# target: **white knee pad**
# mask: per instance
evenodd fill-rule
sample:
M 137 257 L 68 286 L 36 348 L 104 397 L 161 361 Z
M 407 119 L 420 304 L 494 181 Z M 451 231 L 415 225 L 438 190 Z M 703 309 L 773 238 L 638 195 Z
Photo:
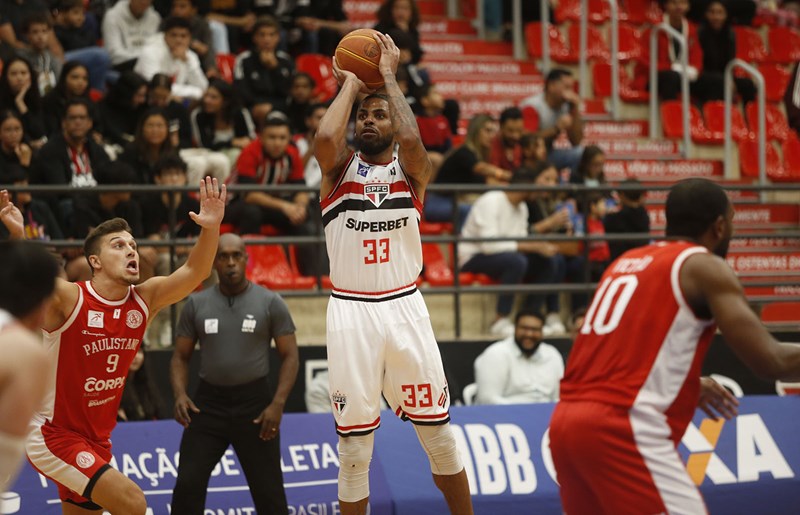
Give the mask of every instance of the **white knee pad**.
M 464 467 L 460 457 L 450 425 L 448 424 L 442 425 L 428 426 L 420 425 L 414 425 L 418 438 L 423 448 L 429 457 L 432 473 L 436 475 L 455 475 L 462 471 Z
M 374 432 L 364 436 L 357 436 L 339 437 L 339 453 L 340 469 L 338 477 L 338 493 L 340 500 L 347 502 L 356 502 L 369 497 L 369 466 L 372 456 L 374 441 Z

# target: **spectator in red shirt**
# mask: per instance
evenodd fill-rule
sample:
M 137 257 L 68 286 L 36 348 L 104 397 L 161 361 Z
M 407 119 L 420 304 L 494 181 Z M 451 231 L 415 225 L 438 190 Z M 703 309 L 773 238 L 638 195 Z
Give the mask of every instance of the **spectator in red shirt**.
M 524 131 L 524 124 L 522 112 L 518 107 L 510 107 L 503 110 L 500 115 L 500 129 L 499 133 L 492 143 L 489 160 L 491 164 L 506 170 L 515 170 L 521 166 L 522 160 L 522 150 L 520 145 L 520 141 Z
M 588 203 L 588 212 L 586 218 L 586 230 L 588 235 L 593 236 L 605 236 L 605 227 L 603 221 L 606 211 L 607 201 L 606 197 L 598 193 L 594 193 L 589 196 Z M 610 251 L 608 243 L 604 240 L 589 242 L 589 251 L 588 256 L 590 264 L 591 275 L 591 279 L 594 283 L 599 280 L 608 264 L 610 259 Z
M 421 110 L 416 116 L 422 142 L 429 154 L 434 170 L 438 170 L 443 162 L 444 154 L 449 151 L 452 146 L 451 133 L 449 123 L 443 112 L 445 101 L 434 84 L 428 84 L 420 88 L 419 99 Z
M 291 133 L 288 118 L 281 113 L 274 113 L 267 118 L 260 131 L 259 138 L 243 149 L 237 161 L 229 182 L 233 184 L 245 184 L 270 185 L 293 184 L 304 185 L 303 163 L 297 148 L 291 144 Z M 226 209 L 226 222 L 236 224 L 240 234 L 260 234 L 261 224 L 268 224 L 289 235 L 308 236 L 317 234 L 320 221 L 319 211 L 315 211 L 308 192 L 292 193 L 267 193 L 263 191 L 252 191 L 238 194 Z M 318 257 L 320 245 L 299 245 L 298 250 L 298 265 L 303 275 L 315 275 L 325 272 L 324 265 Z

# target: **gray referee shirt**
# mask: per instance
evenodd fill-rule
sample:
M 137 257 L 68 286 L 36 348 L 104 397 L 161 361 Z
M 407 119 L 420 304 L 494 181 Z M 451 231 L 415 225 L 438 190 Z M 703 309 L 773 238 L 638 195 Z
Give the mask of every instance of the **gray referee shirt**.
M 279 295 L 258 285 L 251 283 L 245 291 L 234 297 L 227 297 L 221 293 L 218 285 L 190 295 L 181 315 L 176 334 L 200 343 L 201 362 L 199 375 L 206 382 L 219 386 L 233 386 L 247 383 L 267 375 L 269 371 L 269 350 L 272 339 L 295 332 L 295 326 L 285 303 Z

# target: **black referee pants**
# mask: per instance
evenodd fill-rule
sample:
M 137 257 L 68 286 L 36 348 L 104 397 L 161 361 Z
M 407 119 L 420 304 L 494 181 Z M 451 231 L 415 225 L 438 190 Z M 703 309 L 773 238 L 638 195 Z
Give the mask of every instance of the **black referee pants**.
M 201 380 L 194 401 L 201 413 L 190 413 L 191 422 L 182 435 L 178 475 L 172 498 L 172 513 L 179 515 L 203 515 L 209 479 L 213 469 L 231 444 L 236 453 L 250 489 L 256 511 L 260 515 L 284 515 L 288 513 L 281 468 L 279 437 L 266 441 L 259 439 L 260 425 L 252 422 L 271 401 L 272 394 L 266 377 L 252 382 L 231 387 L 216 386 Z

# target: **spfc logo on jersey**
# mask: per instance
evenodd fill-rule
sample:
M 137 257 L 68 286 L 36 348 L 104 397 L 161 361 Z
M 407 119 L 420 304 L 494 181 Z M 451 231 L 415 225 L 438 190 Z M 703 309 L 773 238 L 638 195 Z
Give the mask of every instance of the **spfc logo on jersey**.
M 337 413 L 342 414 L 342 413 L 346 406 L 346 395 L 345 395 L 338 391 L 337 391 L 331 395 L 333 409 L 335 409 Z
M 364 189 L 366 197 L 378 208 L 384 200 L 389 195 L 390 187 L 389 183 L 375 183 L 371 184 L 367 184 Z
M 129 328 L 134 329 L 138 328 L 143 323 L 143 317 L 142 313 L 137 310 L 129 310 L 126 315 L 126 324 Z
M 357 174 L 365 178 L 368 174 L 370 169 L 370 166 L 366 164 L 360 163 L 358 165 Z

